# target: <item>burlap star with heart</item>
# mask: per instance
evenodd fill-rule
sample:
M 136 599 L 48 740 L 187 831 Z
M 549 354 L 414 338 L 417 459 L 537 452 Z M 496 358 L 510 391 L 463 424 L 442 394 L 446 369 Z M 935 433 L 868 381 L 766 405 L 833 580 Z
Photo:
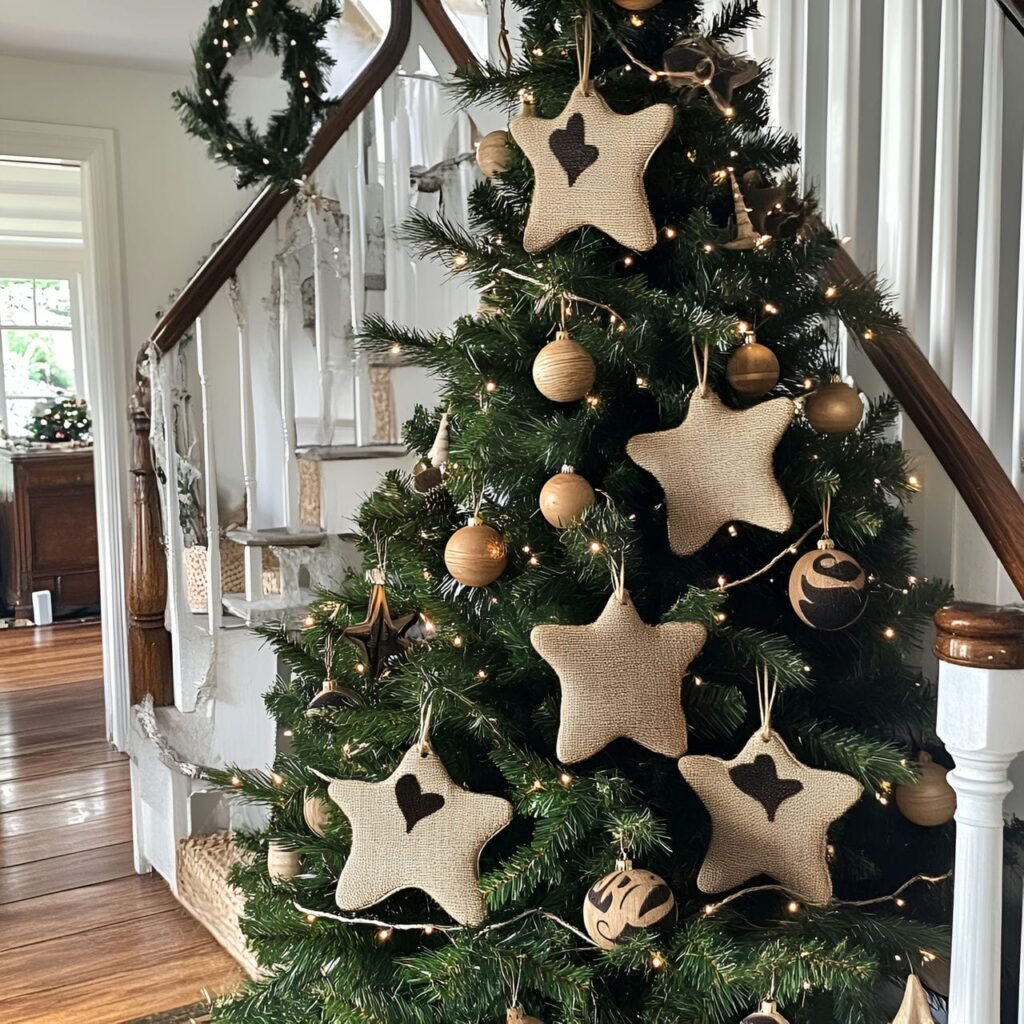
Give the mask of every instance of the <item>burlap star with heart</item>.
M 791 528 L 792 511 L 774 476 L 772 455 L 794 416 L 794 403 L 788 398 L 773 399 L 742 410 L 729 410 L 713 392 L 697 390 L 691 398 L 686 418 L 677 428 L 632 437 L 627 444 L 627 453 L 636 463 L 656 477 L 665 492 L 670 546 L 677 555 L 690 555 L 704 546 L 722 525 L 735 519 L 781 533 Z
M 594 756 L 615 739 L 626 737 L 655 752 L 676 758 L 687 749 L 687 728 L 681 701 L 681 684 L 684 675 L 706 640 L 706 628 L 696 623 L 673 622 L 652 626 L 641 620 L 626 590 L 613 593 L 597 621 L 583 626 L 541 625 L 532 628 L 530 639 L 535 650 L 555 669 L 561 685 L 562 697 L 556 752 L 562 763 L 576 763 Z
M 561 114 L 551 120 L 525 114 L 514 118 L 510 124 L 511 134 L 529 160 L 535 173 L 535 187 L 523 243 L 527 252 L 543 251 L 569 232 L 590 224 L 628 248 L 644 252 L 654 247 L 658 236 L 649 209 L 643 178 L 649 160 L 671 130 L 674 114 L 672 106 L 659 103 L 627 116 L 613 112 L 591 83 L 585 89 L 578 85 Z
M 855 779 L 842 773 L 811 768 L 798 761 L 776 733 L 758 730 L 735 759 L 727 761 L 706 755 L 681 757 L 678 769 L 703 802 L 711 817 L 712 840 L 696 882 L 702 891 L 711 894 L 730 890 L 761 874 L 767 874 L 804 902 L 819 905 L 831 900 L 832 885 L 827 856 L 827 832 L 832 823 L 848 811 L 861 795 L 862 787 Z
M 387 779 L 376 783 L 347 780 L 332 780 L 327 793 L 351 822 L 352 847 L 337 884 L 336 903 L 344 911 L 360 911 L 403 889 L 416 887 L 434 899 L 450 916 L 463 925 L 477 925 L 486 918 L 486 906 L 479 888 L 479 858 L 484 845 L 513 819 L 512 805 L 501 797 L 470 792 L 455 784 L 430 746 L 417 744 L 406 753 L 398 768 Z

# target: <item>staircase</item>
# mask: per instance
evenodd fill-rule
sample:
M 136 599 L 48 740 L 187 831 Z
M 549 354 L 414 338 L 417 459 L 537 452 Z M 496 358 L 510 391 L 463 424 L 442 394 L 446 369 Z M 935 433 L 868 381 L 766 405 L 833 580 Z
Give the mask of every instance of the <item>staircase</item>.
M 197 773 L 198 764 L 269 764 L 279 739 L 259 696 L 281 668 L 247 627 L 274 619 L 300 628 L 311 593 L 355 560 L 353 513 L 384 471 L 412 463 L 395 432 L 417 401 L 431 403 L 430 382 L 395 356 L 374 366 L 351 345 L 355 327 L 369 311 L 430 329 L 476 308 L 476 298 L 447 283 L 443 308 L 437 301 L 439 279 L 405 253 L 393 233 L 410 208 L 409 168 L 470 150 L 475 136 L 502 125 L 492 111 L 452 117 L 438 98 L 438 80 L 474 57 L 439 0 L 390 0 L 390 21 L 375 39 L 340 33 L 336 79 L 341 99 L 310 147 L 303 189 L 263 190 L 157 324 L 140 357 L 139 387 L 133 403 L 135 525 L 129 587 L 133 700 L 140 705 L 132 759 L 138 869 L 154 867 L 177 888 L 180 842 L 244 824 L 251 811 L 207 790 Z M 844 344 L 844 368 L 866 392 L 891 391 L 904 406 L 903 433 L 924 495 L 915 508 L 924 564 L 976 601 L 939 612 L 935 653 L 940 663 L 938 728 L 958 766 L 950 778 L 960 797 L 949 1022 L 987 1024 L 1013 1019 L 1012 1000 L 1000 999 L 1003 815 L 1012 764 L 1024 747 L 1024 612 L 998 606 L 1024 594 L 1024 502 L 1020 497 L 1024 390 L 1024 243 L 1021 190 L 1024 114 L 1024 0 L 760 0 L 764 20 L 747 34 L 746 49 L 774 66 L 773 117 L 802 138 L 802 181 L 819 189 L 823 218 L 851 237 L 831 268 L 834 284 L 847 285 L 861 277 L 857 264 L 876 265 L 894 289 L 912 336 L 885 332 Z M 235 518 L 223 541 L 243 548 L 244 583 L 224 593 L 218 542 L 206 543 L 206 613 L 190 611 L 185 577 L 181 474 L 190 469 L 210 538 Z M 432 118 L 444 151 L 420 155 L 402 126 Z M 458 211 L 475 172 L 463 163 L 446 186 L 446 212 Z M 264 586 L 265 550 L 281 565 L 274 594 Z M 188 407 L 199 421 L 193 446 L 181 444 Z

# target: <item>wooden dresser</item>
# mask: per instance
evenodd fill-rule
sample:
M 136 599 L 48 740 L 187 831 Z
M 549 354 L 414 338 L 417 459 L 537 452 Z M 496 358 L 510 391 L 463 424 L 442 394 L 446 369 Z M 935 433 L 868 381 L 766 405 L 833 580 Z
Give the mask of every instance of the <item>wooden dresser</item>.
M 0 591 L 4 603 L 19 617 L 32 617 L 32 591 L 47 590 L 51 591 L 54 616 L 99 607 L 99 582 L 97 536 L 92 449 L 11 451 L 0 447 Z

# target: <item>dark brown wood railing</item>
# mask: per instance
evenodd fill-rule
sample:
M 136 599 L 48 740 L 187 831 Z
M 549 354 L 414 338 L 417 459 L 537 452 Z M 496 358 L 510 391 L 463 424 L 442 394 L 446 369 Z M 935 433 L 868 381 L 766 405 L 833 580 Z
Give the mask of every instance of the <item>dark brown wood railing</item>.
M 162 623 L 168 593 L 155 473 L 148 441 L 149 413 L 148 383 L 140 378 L 130 411 L 134 435 L 132 467 L 134 501 L 131 557 L 127 590 L 130 680 L 133 703 L 150 692 L 158 706 L 173 703 L 170 639 Z M 237 267 L 295 194 L 298 186 L 283 189 L 267 185 L 251 203 L 157 323 L 149 340 L 161 354 L 171 350 L 235 273 Z M 383 41 L 342 95 L 312 141 L 303 164 L 303 173 L 312 174 L 397 68 L 411 38 L 412 0 L 391 0 L 391 23 Z M 462 66 L 475 59 L 439 0 L 417 0 L 420 9 L 455 63 Z
M 1007 16 L 1015 25 L 1019 31 L 1024 32 L 1024 0 L 998 0 L 999 5 Z

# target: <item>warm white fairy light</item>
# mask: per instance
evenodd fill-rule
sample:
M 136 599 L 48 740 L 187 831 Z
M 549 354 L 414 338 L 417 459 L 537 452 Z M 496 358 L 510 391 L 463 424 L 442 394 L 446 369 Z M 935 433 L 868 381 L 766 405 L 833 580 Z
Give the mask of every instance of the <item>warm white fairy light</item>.
M 232 775 L 230 781 L 231 785 L 237 788 L 242 785 L 242 779 L 236 775 Z
M 650 959 L 650 964 L 653 969 L 660 969 L 664 967 L 665 961 L 662 955 L 656 952 L 652 952 Z
M 589 550 L 595 554 L 599 553 L 603 550 L 603 546 L 598 540 L 592 540 L 589 545 Z
M 738 530 L 735 524 L 730 524 L 727 529 L 727 532 L 729 536 L 734 538 L 738 536 Z
M 486 392 L 492 394 L 496 391 L 498 386 L 496 382 L 492 380 L 488 380 L 484 386 Z
M 789 913 L 794 914 L 798 913 L 801 908 L 799 902 L 792 900 L 787 904 L 786 909 Z
M 294 734 L 292 729 L 284 729 L 282 733 L 283 737 L 289 738 L 293 736 Z
M 837 287 L 833 284 L 831 284 L 825 289 L 824 294 L 825 298 L 831 300 L 837 295 L 838 291 Z
M 571 774 L 563 771 L 559 777 L 559 781 L 562 786 L 566 788 L 570 787 L 574 780 Z
M 644 23 L 644 19 L 637 14 L 633 14 L 630 18 L 630 24 L 634 27 L 641 27 Z
M 399 355 L 401 351 L 401 345 L 397 342 L 391 345 L 389 352 L 393 355 Z
M 366 666 L 363 662 L 358 662 L 354 665 L 354 669 L 357 674 L 361 675 L 365 674 L 366 670 Z
M 599 397 L 595 395 L 588 395 L 586 399 L 587 403 L 591 408 L 595 408 L 599 405 L 600 401 Z
M 668 226 L 664 230 L 664 234 L 667 239 L 673 239 L 677 237 L 677 231 L 674 227 Z
M 284 782 L 284 778 L 280 774 L 275 772 L 271 777 L 272 783 L 275 787 L 279 787 L 283 786 Z
M 377 930 L 376 937 L 379 942 L 384 943 L 391 939 L 394 930 L 390 927 L 384 927 Z
M 464 269 L 468 264 L 469 259 L 467 254 L 459 252 L 452 258 L 452 264 L 455 269 Z
M 779 312 L 779 307 L 773 303 L 769 302 L 766 302 L 763 308 L 765 313 L 769 315 L 777 315 Z
M 636 377 L 636 385 L 640 388 L 645 388 L 649 387 L 647 379 L 641 376 Z
M 429 936 L 433 934 L 435 930 L 434 926 L 430 924 L 426 924 L 423 929 L 423 935 Z
M 883 635 L 886 639 L 893 640 L 896 636 L 896 630 L 891 626 L 887 626 L 883 631 Z
M 706 243 L 703 247 L 703 251 L 706 253 L 710 253 L 714 251 L 714 247 L 711 243 Z
M 476 679 L 482 681 L 488 679 L 488 672 L 483 668 L 477 670 L 475 674 Z
M 453 637 L 451 642 L 453 647 L 460 648 L 464 646 L 464 640 L 461 635 L 457 635 Z
M 629 267 L 633 265 L 635 261 L 633 255 L 628 255 L 623 258 L 623 266 Z

